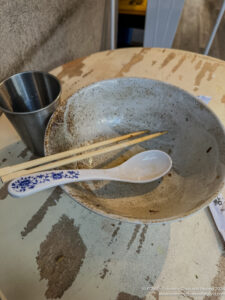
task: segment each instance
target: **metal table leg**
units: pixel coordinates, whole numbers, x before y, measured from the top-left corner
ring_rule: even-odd
[[[212,43],[215,37],[215,35],[222,19],[225,9],[225,0],[224,1],[221,8],[215,24],[212,32],[207,45],[204,52],[205,55],[209,55],[208,54],[211,48]]]

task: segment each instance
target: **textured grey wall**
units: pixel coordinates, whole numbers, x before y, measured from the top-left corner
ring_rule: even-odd
[[[4,79],[12,74],[26,70],[43,70],[47,71],[61,64],[82,56],[101,50],[102,46],[102,37],[104,16],[105,0],[38,0],[0,0],[0,26],[1,30],[0,41],[0,81]]]

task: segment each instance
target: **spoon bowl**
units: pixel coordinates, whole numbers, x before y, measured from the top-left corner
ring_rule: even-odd
[[[108,180],[125,182],[136,183],[145,183],[154,181],[168,173],[172,166],[172,160],[168,154],[159,150],[151,150],[138,153],[119,166],[109,169],[90,169],[68,170],[55,170],[31,174],[27,176],[23,176],[16,179],[11,182],[8,187],[8,190],[11,195],[15,197],[21,197],[28,196],[35,193],[55,186],[76,182],[95,180]]]
[[[140,153],[135,155],[119,166],[112,169],[111,170],[118,172],[116,176],[122,180],[119,181],[123,181],[137,183],[144,183],[151,182],[160,178],[168,173],[172,166],[172,160],[168,154],[162,151],[158,150],[150,150],[148,151],[144,151]]]

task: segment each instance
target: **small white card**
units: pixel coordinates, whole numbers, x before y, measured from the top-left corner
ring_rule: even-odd
[[[209,208],[214,219],[216,225],[224,240],[225,242],[225,200],[222,195],[221,193],[210,203]],[[201,95],[197,97],[202,101],[207,104],[209,103],[212,97],[209,97]]]
[[[218,229],[222,236],[225,242],[225,200],[222,195],[223,194],[219,194],[216,199],[215,199],[210,203],[209,207],[213,217]]]

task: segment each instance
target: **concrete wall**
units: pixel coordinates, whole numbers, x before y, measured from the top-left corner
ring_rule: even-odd
[[[12,74],[26,70],[42,70],[47,71],[61,64],[82,56],[84,56],[102,49],[102,39],[104,15],[105,3],[106,0],[43,0],[0,0],[0,26],[1,32],[0,37],[0,81],[1,81]]]

